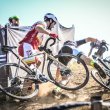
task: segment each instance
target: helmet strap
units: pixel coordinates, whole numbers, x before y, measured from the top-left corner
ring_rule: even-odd
[[[53,22],[54,21],[49,21],[49,25],[47,29],[51,30],[51,25]]]

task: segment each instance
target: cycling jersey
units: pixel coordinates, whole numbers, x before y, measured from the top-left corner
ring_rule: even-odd
[[[38,50],[38,46],[42,43],[44,33],[43,35],[43,33],[39,33],[35,28],[37,27],[35,26],[39,26],[38,25],[44,28],[46,28],[46,26],[45,22],[44,22],[38,21],[40,22],[37,22],[33,25],[32,26],[29,32],[28,32],[23,40],[19,42],[20,46],[19,44],[18,51],[19,55],[27,59],[23,60],[28,64],[38,63],[37,62],[41,60],[37,57],[29,57],[31,56],[35,53],[39,53],[38,52],[34,50]],[[28,57],[30,58],[27,58]]]
[[[86,39],[81,39],[83,40],[73,41],[69,41],[69,40],[65,42],[64,41],[64,45],[77,47],[86,43]]]
[[[73,42],[75,41],[68,41],[64,42],[64,44],[62,48],[60,50],[58,54],[64,53],[68,53],[73,55],[76,56],[77,56],[81,53],[82,53],[77,47],[86,43],[86,40],[84,39],[81,40]],[[67,65],[67,64],[71,59],[71,57],[69,57],[65,56],[67,57],[63,56],[61,57],[59,57],[59,61],[65,65]]]
[[[23,40],[19,42],[21,44],[25,42],[26,43],[28,43],[32,45],[33,47],[33,49],[38,49],[38,46],[42,43],[43,37],[44,34],[42,33],[38,33],[38,32],[35,28],[37,27],[35,26],[39,26],[38,25],[44,28],[46,28],[46,23],[44,22],[38,21],[40,22],[37,22],[31,26],[31,28],[29,32],[28,32]]]

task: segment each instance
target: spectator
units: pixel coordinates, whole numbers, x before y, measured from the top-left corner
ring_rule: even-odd
[[[19,18],[17,16],[13,16],[12,19],[11,25],[14,26],[19,26]]]
[[[13,17],[9,17],[8,21],[10,22],[6,24],[5,27],[9,26],[7,27],[14,26],[19,26],[19,18],[16,16],[11,16]]]

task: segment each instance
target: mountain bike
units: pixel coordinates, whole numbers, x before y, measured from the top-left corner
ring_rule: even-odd
[[[89,77],[89,73],[87,67],[84,62],[83,60],[72,55],[68,54],[57,55],[53,55],[51,49],[47,48],[48,42],[51,40],[53,40],[53,42],[50,46],[54,45],[56,41],[56,40],[52,38],[48,38],[44,46],[39,47],[40,52],[41,51],[44,51],[47,56],[48,62],[47,68],[47,72],[50,78],[50,79],[43,74],[38,68],[32,69],[24,62],[24,60],[19,57],[13,50],[14,48],[15,50],[16,46],[10,47],[12,46],[3,46],[2,49],[5,52],[9,52],[13,54],[18,60],[18,63],[7,63],[0,65],[0,69],[4,69],[8,72],[6,72],[7,79],[11,80],[9,81],[7,87],[3,87],[1,83],[0,87],[0,91],[13,98],[19,99],[22,100],[26,100],[31,98],[38,94],[39,88],[39,83],[45,83],[49,81],[62,88],[68,90],[75,90],[79,89],[83,87],[87,84]],[[69,74],[71,74],[71,80],[70,78],[68,84],[64,85],[60,83],[62,79],[61,79],[58,81],[55,80],[53,76],[57,72],[57,68],[58,68],[64,71],[70,71]],[[58,61],[58,57],[60,57],[61,56],[67,56],[72,59],[73,59],[70,66],[66,66],[60,62]],[[38,53],[32,56],[32,57],[40,54],[42,53]],[[78,80],[79,76],[81,76],[80,80]],[[71,66],[72,66],[72,69],[74,70],[71,70]],[[80,68],[81,66],[81,70],[79,70]],[[81,79],[82,77],[82,81]]]
[[[103,87],[109,90],[110,90],[110,56],[109,56],[105,58],[103,58],[103,54],[107,51],[108,51],[108,45],[110,45],[105,42],[107,41],[102,40],[102,42],[98,44],[92,43],[91,44],[91,48],[89,54],[90,56],[94,48],[98,49],[97,50],[92,56],[92,57],[102,68],[105,72],[106,76],[106,78],[101,77],[100,73],[97,71],[92,71],[91,74],[94,80],[98,83]]]

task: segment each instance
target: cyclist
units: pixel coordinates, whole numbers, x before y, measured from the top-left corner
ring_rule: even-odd
[[[17,16],[13,16],[12,19],[11,25],[14,26],[19,26],[19,18]]]
[[[18,43],[20,44],[18,50],[19,55],[23,57],[28,57],[35,53],[36,52],[38,52],[38,48],[41,44],[43,40],[44,34],[48,35],[53,38],[57,38],[59,36],[56,34],[51,32],[51,30],[55,25],[57,23],[57,19],[54,14],[48,13],[46,14],[45,14],[44,18],[44,22],[40,21],[37,22],[32,25],[30,30],[26,35],[23,40],[22,40]],[[39,58],[37,57],[31,57],[29,60],[29,57],[26,61],[27,64],[30,65],[34,63],[38,64],[36,65],[39,66],[41,62]]]
[[[83,54],[85,53],[83,53],[77,49],[77,47],[88,42],[92,42],[99,43],[101,42],[95,38],[89,37],[78,41],[72,42],[74,41],[68,41],[64,42],[64,44],[60,51],[59,50],[59,54],[63,53],[67,53],[72,54],[78,57],[79,57],[84,60],[86,64],[91,66],[97,69],[100,74],[103,78],[107,78],[106,77],[104,70],[95,62],[90,58],[85,55]],[[59,76],[60,73],[62,77],[62,82],[60,83],[66,84],[69,80],[70,74],[69,76],[69,71],[63,72],[62,71],[64,70],[59,70],[58,68],[56,75],[56,77]],[[63,57],[59,57],[59,61],[65,65],[69,64],[67,63],[72,59],[70,57],[66,57],[62,56]]]

